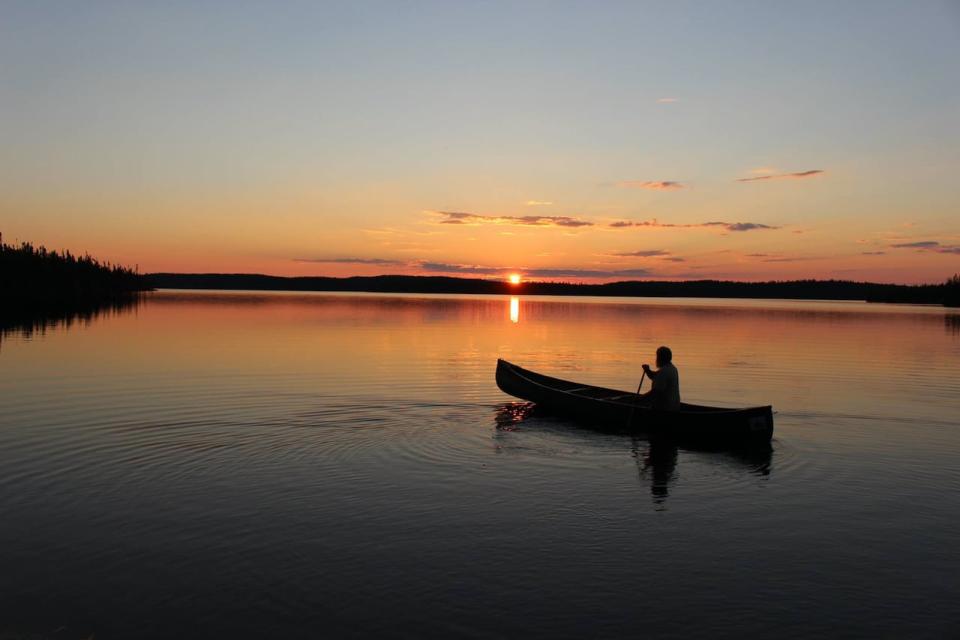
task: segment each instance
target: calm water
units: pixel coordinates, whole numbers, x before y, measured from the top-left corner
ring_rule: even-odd
[[[0,345],[0,631],[56,637],[136,638],[503,637],[712,637],[748,636],[958,637],[960,608],[960,320],[942,309],[843,303],[552,299],[298,294],[157,292],[135,309],[29,335],[9,332]],[[593,432],[551,417],[527,417],[493,384],[496,357],[582,382],[631,389],[660,343],[673,347],[685,400],[730,406],[772,403],[778,413],[772,454],[755,456],[653,449],[644,440]]]

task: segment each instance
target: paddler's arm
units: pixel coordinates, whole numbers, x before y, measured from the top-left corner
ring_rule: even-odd
[[[648,364],[644,364],[642,367],[645,373],[651,380],[651,389],[648,391],[640,395],[640,397],[646,399],[650,399],[658,393],[658,389],[653,385],[653,379],[656,378],[657,371],[652,370]]]

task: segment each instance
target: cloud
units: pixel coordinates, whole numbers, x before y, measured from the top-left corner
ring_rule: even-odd
[[[605,279],[623,277],[649,277],[655,275],[652,270],[641,268],[609,270],[586,269],[574,267],[541,268],[525,269],[476,265],[468,265],[452,263],[423,262],[418,265],[424,271],[443,273],[451,273],[471,275],[499,275],[517,272],[521,273],[528,278],[594,278]]]
[[[760,175],[744,178],[740,178],[735,181],[739,182],[748,182],[785,179],[799,179],[819,176],[825,173],[826,171],[819,169],[782,174]]]
[[[787,256],[773,256],[771,257],[764,258],[760,261],[765,262],[773,263],[796,262],[812,260],[820,259],[815,257],[803,257],[797,256],[793,257]]]
[[[861,255],[869,256],[873,256],[886,255],[887,251],[863,251],[865,252],[861,252]]]
[[[294,262],[317,263],[361,264],[366,265],[403,265],[407,262],[391,259],[352,257],[321,258],[295,258]]]
[[[567,216],[496,216],[484,215],[462,212],[437,211],[433,213],[442,217],[441,224],[460,224],[465,225],[498,224],[547,227],[549,226],[575,228],[580,227],[593,226],[592,222],[587,221]]]
[[[553,202],[549,201],[528,200],[525,204],[528,206],[549,206],[553,205]]]
[[[730,223],[722,222],[709,222],[704,224],[704,226],[721,226],[727,229],[728,231],[741,232],[760,229],[776,229],[777,227],[759,223],[745,222]]]
[[[670,252],[662,249],[654,249],[650,250],[642,250],[631,252],[617,252],[609,255],[621,257],[661,257],[670,255]]]
[[[940,246],[940,243],[936,241],[918,241],[914,242],[891,244],[891,248],[911,248],[932,249]]]
[[[648,277],[655,274],[649,269],[638,268],[618,270],[596,270],[569,268],[558,268],[556,269],[536,269],[525,271],[528,276],[539,277],[573,277],[596,278],[637,277]]]
[[[656,102],[660,104],[666,104],[675,103],[679,101],[679,99],[674,97],[664,97],[656,99]]]
[[[945,254],[953,254],[960,255],[960,245],[944,245],[936,241],[914,241],[916,242],[899,243],[888,245],[892,248],[912,248],[922,252],[929,252]]]
[[[701,223],[687,224],[662,223],[655,219],[643,221],[617,221],[608,225],[612,228],[646,227],[651,228],[705,228],[718,227],[730,232],[743,232],[755,230],[766,230],[779,229],[779,227],[759,223],[749,222],[735,222],[713,221]]]
[[[606,254],[606,255],[621,258],[658,258],[661,260],[667,260],[671,262],[686,262],[688,259],[672,255],[666,249],[643,249],[639,251],[620,251]]]
[[[621,188],[636,189],[661,190],[678,190],[686,187],[685,185],[676,181],[650,181],[630,180],[626,181],[617,182],[616,186]]]
[[[451,263],[429,262],[422,262],[417,266],[424,271],[448,273],[453,273],[477,275],[494,275],[513,271],[512,269],[501,267],[491,267],[475,265],[468,265]]]
[[[652,250],[642,250],[631,252],[617,252],[606,255],[618,257],[652,257],[673,262],[686,262],[685,258],[674,256],[668,251],[660,249],[654,249]]]
[[[814,260],[819,260],[820,258],[813,256],[787,256],[780,254],[756,253],[752,253],[748,254],[744,257],[757,258],[762,262],[775,263],[796,262]]]

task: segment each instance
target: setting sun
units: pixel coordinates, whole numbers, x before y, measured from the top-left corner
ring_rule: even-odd
[[[521,275],[519,274],[510,274],[508,278],[509,282],[514,285],[522,283],[521,282]]]

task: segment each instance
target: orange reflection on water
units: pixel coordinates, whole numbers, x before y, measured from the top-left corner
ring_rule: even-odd
[[[960,415],[960,324],[941,309],[845,303],[717,300],[595,299],[525,297],[515,296],[455,296],[161,291],[150,294],[134,312],[109,315],[26,340],[15,335],[4,340],[0,360],[0,383],[10,395],[55,371],[60,384],[81,386],[98,374],[160,392],[190,378],[206,397],[237,398],[276,393],[302,393],[318,397],[364,394],[428,401],[441,393],[484,402],[507,401],[492,379],[498,356],[547,374],[588,384],[635,390],[644,361],[652,364],[657,346],[670,345],[681,374],[681,394],[688,401],[727,406],[771,404],[785,416],[904,416],[903,429],[916,429],[917,418],[938,426]],[[804,434],[824,441],[847,436],[830,421],[817,418]]]

